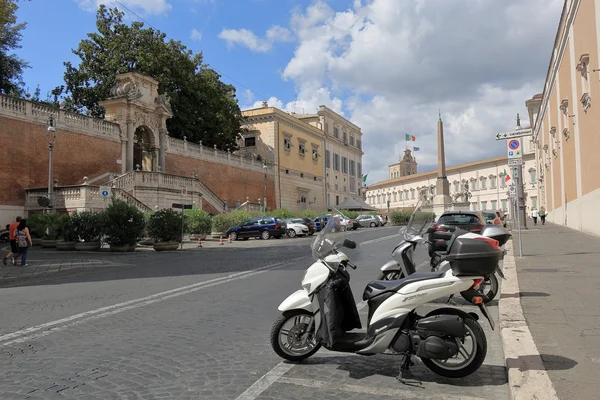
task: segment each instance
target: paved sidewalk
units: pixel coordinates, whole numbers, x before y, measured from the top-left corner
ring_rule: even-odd
[[[600,375],[600,309],[597,304],[600,293],[600,238],[549,223],[534,226],[532,221],[528,221],[529,230],[523,232],[523,258],[518,258],[518,233],[514,231],[513,242],[521,293],[521,304],[532,335],[559,398],[573,400],[598,398],[596,383]]]

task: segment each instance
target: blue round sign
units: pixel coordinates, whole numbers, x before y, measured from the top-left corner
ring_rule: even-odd
[[[108,197],[109,193],[109,191],[107,190],[103,190],[101,193],[102,197]]]
[[[510,149],[514,150],[518,149],[520,145],[518,140],[511,140],[508,145]]]

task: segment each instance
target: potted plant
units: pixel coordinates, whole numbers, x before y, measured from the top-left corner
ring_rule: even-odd
[[[135,250],[137,242],[142,238],[144,232],[145,224],[144,214],[133,205],[119,199],[113,198],[111,203],[102,214],[103,231],[105,236],[105,240],[110,246],[110,250],[116,252],[130,252]]]
[[[171,209],[164,209],[156,212],[151,216],[147,227],[148,235],[155,241],[153,246],[156,251],[176,250],[182,238],[182,215]],[[184,219],[184,232],[185,230],[185,217]]]
[[[75,212],[72,216],[75,234],[80,239],[75,244],[75,250],[80,251],[96,251],[100,249],[101,245],[100,237],[101,237],[103,228],[102,225],[102,215],[98,213],[90,211],[86,211],[82,212]]]
[[[192,209],[186,211],[186,218],[188,231],[190,234],[190,239],[198,240],[196,239],[205,240],[207,235],[211,233],[212,225],[212,219],[208,213],[200,209]]]
[[[41,235],[41,241],[40,243],[43,248],[55,248],[56,244],[57,234],[57,224],[60,214],[52,213],[44,213],[42,214],[38,214],[37,221],[35,221],[35,227],[38,235]]]
[[[58,239],[56,242],[56,249],[63,251],[71,251],[75,250],[75,244],[77,240],[77,236],[75,232],[75,228],[73,220],[69,214],[61,214],[58,219],[56,224],[57,228],[57,235]]]
[[[41,239],[45,232],[45,213],[35,213],[27,216],[27,224],[29,228],[33,246],[41,245]]]

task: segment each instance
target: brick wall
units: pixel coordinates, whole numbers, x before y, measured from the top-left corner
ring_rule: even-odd
[[[0,117],[0,205],[24,205],[25,188],[47,187],[48,179],[48,163],[49,151],[46,137],[47,129],[46,125],[8,118]],[[57,129],[57,140],[53,153],[53,175],[58,181],[58,185],[62,186],[80,183],[85,175],[91,178],[106,172],[113,172],[120,173],[122,167],[115,162],[121,157],[121,146],[119,142],[68,131],[63,126]]]
[[[190,176],[195,173],[203,184],[204,184],[223,200],[227,199],[227,203],[231,205],[238,201],[241,203],[245,202],[248,196],[253,203],[264,196],[264,174],[257,171],[251,171],[221,164],[207,162],[207,161],[166,153],[166,172],[172,174],[184,176]],[[267,174],[267,200],[268,208],[271,209],[275,207],[274,196],[274,180],[272,174]]]

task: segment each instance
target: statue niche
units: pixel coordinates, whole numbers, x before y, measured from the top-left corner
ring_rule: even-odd
[[[143,125],[137,128],[134,134],[134,170],[149,171],[154,171],[156,146],[154,142],[154,136],[149,128]]]

